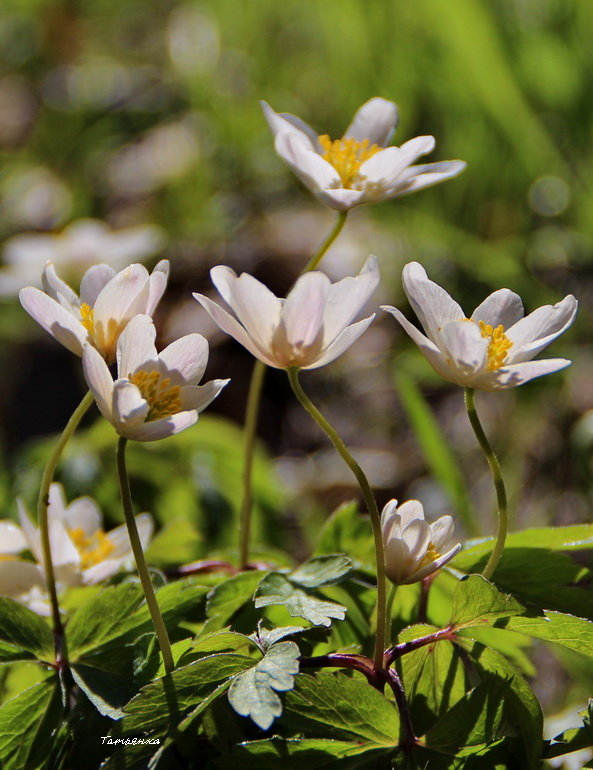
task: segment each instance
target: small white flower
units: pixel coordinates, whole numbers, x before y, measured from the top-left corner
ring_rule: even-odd
[[[416,582],[431,574],[451,560],[462,546],[459,542],[455,543],[453,518],[447,514],[429,525],[425,520],[423,506],[418,500],[407,501],[398,507],[396,500],[390,500],[381,513],[381,525],[385,551],[385,564],[387,577],[396,585]]]
[[[50,261],[45,265],[42,278],[44,291],[31,286],[22,289],[19,296],[22,306],[37,322],[57,340],[75,354],[81,356],[86,343],[91,343],[110,364],[114,360],[117,340],[130,319],[138,314],[152,315],[165,290],[169,271],[169,261],[161,260],[150,274],[141,264],[132,264],[117,273],[110,266],[103,264],[94,265],[84,275],[81,282],[79,297],[57,274],[53,265]]]
[[[163,232],[155,225],[141,225],[113,231],[104,221],[83,218],[72,223],[60,233],[25,233],[14,236],[6,241],[3,252],[4,269],[0,270],[0,296],[8,297],[17,294],[20,289],[29,285],[37,285],[44,266],[50,260],[67,280],[77,284],[87,269],[96,263],[107,262],[116,271],[135,261],[143,261],[158,253],[164,244]]]
[[[282,369],[297,367],[303,369],[314,369],[333,361],[361,336],[373,319],[374,315],[355,323],[351,323],[367,301],[379,282],[376,257],[370,257],[357,276],[344,278],[333,285],[325,274],[317,271],[306,273],[299,278],[286,299],[277,298],[263,283],[246,273],[237,276],[233,270],[222,265],[211,269],[211,278],[221,296],[234,313],[230,314],[227,310],[201,294],[193,294],[222,330],[231,335],[256,357],[269,366]]]
[[[53,483],[50,488],[48,511],[49,534],[56,585],[60,591],[70,586],[91,585],[107,579],[123,569],[131,570],[134,563],[129,537],[125,526],[120,526],[106,533],[102,528],[102,515],[94,500],[88,497],[81,497],[67,504],[61,484]],[[28,606],[39,614],[50,615],[50,607],[47,593],[40,532],[32,522],[23,503],[19,498],[18,503],[20,527],[9,521],[0,521],[0,536],[2,540],[2,556],[0,560],[0,595],[6,595]],[[143,549],[148,545],[153,531],[152,516],[140,513],[135,519]],[[25,550],[30,551],[36,562],[20,560],[14,557]]]
[[[469,318],[445,290],[430,280],[420,264],[413,262],[405,266],[403,273],[403,284],[410,303],[424,329],[426,336],[408,321],[398,309],[387,305],[383,309],[393,314],[437,372],[446,379],[464,387],[490,391],[518,386],[536,377],[562,369],[572,363],[565,359],[530,360],[571,325],[577,310],[577,301],[571,294],[554,305],[544,305],[525,317],[522,302],[518,295],[507,289],[501,289],[491,294],[480,304]]]
[[[388,146],[399,118],[396,104],[376,96],[360,107],[342,138],[332,141],[328,135],[318,136],[313,129],[296,116],[286,113],[276,113],[267,103],[262,102],[263,111],[275,139],[275,150],[308,188],[324,203],[332,208],[343,211],[364,203],[380,201],[409,194],[438,183],[461,173],[467,164],[458,160],[412,166],[418,158],[431,152],[436,144],[433,136],[419,136],[399,146]]]
[[[200,334],[189,334],[175,341],[158,354],[155,345],[156,332],[151,317],[140,314],[131,320],[119,338],[117,349],[117,361],[118,379],[114,381],[105,361],[95,348],[87,343],[83,353],[83,368],[87,382],[104,417],[110,421],[121,436],[138,441],[152,441],[176,434],[197,422],[199,412],[206,408],[230,380],[213,380],[203,385],[197,385],[205,370],[208,358],[208,343]]]

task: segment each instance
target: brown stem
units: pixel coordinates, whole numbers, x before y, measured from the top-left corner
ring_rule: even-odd
[[[442,640],[454,640],[456,631],[454,626],[448,626],[430,634],[407,642],[396,645],[386,650],[384,657],[384,665],[387,667],[403,655],[411,652],[424,646],[435,643]]]

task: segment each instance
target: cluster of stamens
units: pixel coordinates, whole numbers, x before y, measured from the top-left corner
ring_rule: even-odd
[[[317,138],[324,151],[322,157],[334,167],[340,177],[344,189],[352,188],[358,176],[361,165],[381,149],[377,144],[371,144],[367,138],[361,141],[351,138],[336,139],[332,141],[328,135],[322,135]]]
[[[140,370],[128,376],[129,381],[138,387],[142,396],[148,403],[150,407],[145,422],[162,418],[181,411],[180,386],[172,385],[170,377],[162,378],[160,372],[156,370],[150,371]]]
[[[442,554],[439,553],[433,543],[430,541],[426,551],[421,563],[421,566],[424,566],[437,560]]]
[[[505,363],[508,352],[514,343],[504,334],[504,328],[502,324],[494,328],[491,324],[480,321],[479,324],[482,337],[490,339],[488,350],[488,358],[487,367],[489,371],[494,371],[498,369]]]
[[[86,328],[88,332],[92,335],[94,330],[94,326],[93,309],[86,303],[81,303],[79,310],[80,310],[81,324]]]
[[[115,547],[114,543],[108,537],[103,530],[99,529],[92,535],[87,535],[82,528],[72,528],[67,531],[81,558],[81,565],[83,569],[90,567],[104,560],[111,554]]]

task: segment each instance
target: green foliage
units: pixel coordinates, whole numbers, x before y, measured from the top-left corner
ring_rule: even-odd
[[[453,598],[453,605],[450,623],[457,628],[462,628],[470,626],[491,623],[500,618],[504,618],[523,613],[526,609],[512,596],[503,594],[484,578],[478,575],[471,575],[457,584]]]
[[[304,618],[315,625],[330,626],[332,618],[340,620],[344,619],[347,608],[342,605],[320,599],[297,588],[286,578],[278,573],[272,573],[261,582],[255,597],[255,603],[256,609],[273,605],[280,605],[285,606],[291,616]]]
[[[30,610],[6,597],[0,597],[0,662],[6,662],[20,660],[36,659],[51,661],[54,657],[54,647],[52,634],[47,624]]]

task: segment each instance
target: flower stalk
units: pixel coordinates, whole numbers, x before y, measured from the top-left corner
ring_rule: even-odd
[[[340,211],[334,226],[317,251],[311,258],[303,270],[300,275],[316,269],[330,247],[341,232],[345,224],[348,212],[347,210],[345,211]]]
[[[290,367],[287,372],[292,389],[302,406],[325,433],[333,444],[336,450],[353,473],[358,483],[371,518],[373,530],[377,569],[377,624],[374,655],[374,664],[376,671],[383,667],[383,657],[385,646],[387,617],[386,610],[387,599],[386,589],[385,556],[381,525],[381,517],[368,480],[362,469],[354,459],[339,435],[331,425],[310,400],[303,390],[299,380],[298,369]]]
[[[465,388],[464,396],[468,417],[479,444],[485,455],[491,471],[496,492],[498,511],[497,535],[494,548],[482,573],[487,580],[491,578],[499,562],[503,552],[508,529],[508,507],[506,489],[498,459],[484,431],[475,406],[475,394],[473,388]]]
[[[61,661],[67,660],[63,625],[60,614],[51,549],[48,515],[49,493],[57,465],[69,440],[93,402],[93,395],[89,390],[69,419],[56,444],[44,468],[39,491],[37,509],[44,569],[48,593],[49,595],[57,658]]]
[[[165,624],[160,611],[144,555],[133,512],[132,499],[126,464],[125,453],[127,442],[126,438],[120,436],[117,447],[117,464],[123,510],[131,544],[138,572],[161,652],[166,673],[170,674],[174,669],[174,662],[170,643]]]

